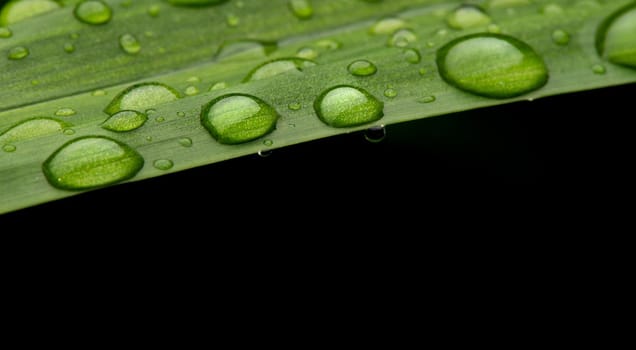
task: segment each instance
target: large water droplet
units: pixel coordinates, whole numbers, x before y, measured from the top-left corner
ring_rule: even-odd
[[[294,57],[292,58],[282,58],[267,62],[258,66],[252,70],[244,80],[244,82],[260,80],[288,72],[301,72],[305,69],[316,65],[315,61]]]
[[[134,150],[121,142],[102,136],[88,136],[75,139],[65,144],[53,153],[43,164],[43,172],[50,184],[57,188],[68,190],[83,190],[112,184],[132,178],[143,167],[144,159]]]
[[[364,89],[356,87],[343,85],[339,85],[331,88],[325,91],[315,100],[314,105],[315,110],[321,121],[330,126],[335,127],[350,127],[364,124],[379,120],[384,116],[383,112],[384,104]]]
[[[498,34],[473,34],[456,39],[448,43],[437,52],[437,63],[440,74],[444,80],[458,88],[478,95],[495,98],[507,98],[517,96],[541,88],[548,80],[548,70],[541,57],[527,44],[510,36]]]
[[[458,7],[446,18],[447,24],[454,29],[464,29],[485,26],[491,23],[491,18],[478,6],[470,4],[466,4]]]
[[[253,96],[242,94],[229,94],[217,98],[203,106],[201,114],[201,123],[218,142],[226,144],[237,144],[247,142],[261,137],[271,132],[275,129],[279,115],[274,108],[260,99]]]
[[[596,46],[599,53],[602,57],[613,63],[629,67],[636,68],[636,3],[632,3],[611,14],[601,25],[597,33],[596,40]]]
[[[60,132],[61,132],[70,125],[60,120],[44,117],[36,117],[24,121],[17,124],[1,134],[0,135],[0,144],[9,144],[35,138],[45,135]]]
[[[9,28],[5,27],[0,27],[0,38],[9,38],[12,36],[12,32]]]
[[[134,130],[142,126],[146,122],[148,118],[146,114],[137,111],[127,110],[122,111],[118,112],[113,115],[101,124],[101,127],[107,130],[118,132],[125,132]]]
[[[377,71],[377,67],[371,62],[367,60],[362,59],[358,60],[352,62],[348,67],[348,71],[353,75],[358,76],[369,76],[375,74]]]
[[[19,22],[28,18],[34,17],[60,8],[60,5],[54,1],[50,0],[30,0],[26,1],[11,1],[5,4],[0,12],[0,26],[5,26]]]
[[[128,33],[121,35],[119,38],[119,42],[121,49],[125,52],[129,54],[136,54],[140,52],[141,50],[141,45],[135,36],[129,33]]]
[[[119,93],[103,111],[110,115],[122,110],[133,110],[141,112],[153,106],[179,99],[180,95],[178,91],[166,85],[155,82],[148,82],[134,85]]]
[[[297,18],[302,19],[308,19],[312,17],[313,13],[313,8],[308,0],[289,0],[289,6],[292,12]]]
[[[74,10],[74,14],[77,19],[82,22],[93,25],[105,24],[105,23],[109,22],[112,16],[112,10],[107,4],[102,1],[96,0],[91,0],[87,1],[83,1],[77,4]]]
[[[196,6],[217,5],[225,2],[228,0],[168,0],[169,3],[174,5],[181,6]]]
[[[23,46],[18,46],[9,50],[8,55],[7,57],[11,60],[20,60],[26,58],[30,53],[29,49]]]

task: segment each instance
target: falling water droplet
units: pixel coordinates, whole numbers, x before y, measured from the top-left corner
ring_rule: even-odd
[[[485,13],[483,9],[476,5],[468,4],[464,4],[456,8],[446,19],[447,23],[451,28],[460,30],[463,29],[485,26],[491,23],[491,18]]]
[[[143,166],[145,160],[137,152],[124,143],[102,136],[88,136],[75,139],[66,143],[53,153],[43,164],[42,168],[44,174],[51,185],[57,188],[68,190],[82,190],[94,188],[116,183],[134,177]]]
[[[203,106],[201,114],[201,122],[211,135],[219,142],[225,144],[237,144],[247,142],[261,137],[271,132],[275,129],[279,115],[274,108],[262,100],[256,97],[244,94],[229,94],[214,99],[207,104]]]
[[[627,67],[636,68],[636,3],[632,3],[618,10],[608,17],[600,26],[596,36],[596,46],[599,53],[602,57],[613,63]]]
[[[445,81],[459,89],[479,95],[494,98],[507,98],[517,96],[538,89],[548,82],[548,70],[541,57],[527,44],[510,36],[498,34],[473,34],[458,38],[448,43],[437,52],[437,63],[440,74]]]
[[[384,104],[364,89],[345,85],[338,85],[327,90],[320,94],[314,103],[314,107],[317,114],[321,121],[330,126],[335,127],[350,127],[364,124],[376,121],[382,118],[384,114],[383,112]]]
[[[570,41],[570,37],[569,33],[561,29],[557,29],[552,32],[552,39],[555,44],[563,46],[567,45]]]
[[[119,42],[121,49],[125,52],[129,54],[138,54],[141,50],[141,45],[135,36],[131,34],[127,33],[122,35],[119,38]]]
[[[315,62],[310,60],[294,57],[290,58],[286,58],[276,59],[265,63],[258,66],[251,71],[244,80],[245,82],[250,81],[254,81],[272,77],[287,72],[301,72],[305,69],[311,67],[316,66]]]
[[[134,85],[129,87],[117,95],[103,111],[110,115],[122,110],[133,110],[141,112],[151,107],[159,104],[173,101],[180,98],[179,92],[169,86],[155,82],[147,82]]]
[[[126,132],[134,130],[142,126],[146,122],[148,118],[146,114],[135,111],[129,110],[123,110],[116,113],[109,118],[101,124],[101,127],[107,130],[118,132]]]
[[[270,156],[274,153],[273,152],[272,150],[259,150],[257,153],[260,157],[265,158]]]
[[[29,49],[23,46],[18,46],[9,50],[8,57],[11,60],[20,60],[26,58],[30,53]]]
[[[91,0],[87,1],[83,1],[77,4],[75,8],[74,13],[75,17],[80,21],[88,24],[95,25],[104,24],[110,21],[112,16],[112,10],[107,4],[102,1],[96,0]]]
[[[380,125],[376,126],[373,126],[367,129],[365,132],[364,136],[366,140],[372,143],[378,143],[382,141],[386,138],[387,132],[386,134],[386,129],[384,125]]]
[[[371,62],[367,60],[361,59],[351,62],[347,68],[350,73],[355,76],[359,76],[361,77],[373,75],[377,72],[377,67]]]
[[[300,19],[310,19],[313,15],[313,8],[308,0],[289,0],[289,7],[295,16]]]
[[[153,162],[153,167],[154,167],[159,170],[164,170],[162,171],[170,170],[174,165],[173,161],[172,161],[168,159],[158,159]]]

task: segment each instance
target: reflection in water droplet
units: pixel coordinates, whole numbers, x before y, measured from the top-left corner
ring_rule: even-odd
[[[258,98],[253,96],[242,94],[229,94],[217,98],[203,106],[201,114],[201,122],[211,135],[219,142],[225,144],[237,144],[247,142],[261,137],[271,132],[276,128],[276,124],[279,116],[275,109],[265,102]]]
[[[68,190],[84,190],[112,184],[132,178],[143,166],[144,160],[137,152],[124,143],[102,136],[88,136],[75,139],[66,143],[52,154],[44,163],[42,167],[44,174],[51,185],[57,188]]]
[[[118,132],[126,132],[134,130],[142,126],[146,122],[148,118],[146,114],[135,111],[129,110],[124,110],[119,112],[118,112],[113,115],[101,124],[101,127],[107,130]]]
[[[360,60],[356,60],[349,64],[348,70],[352,75],[357,76],[369,76],[375,74],[377,71],[377,67],[371,62],[367,60],[362,59]]]
[[[155,82],[149,82],[132,85],[117,95],[104,110],[107,114],[111,115],[121,110],[133,110],[141,112],[153,106],[172,101],[177,100],[180,96],[179,92],[169,86]]]
[[[539,88],[546,84],[548,80],[548,70],[541,57],[527,44],[510,36],[498,34],[473,34],[458,38],[448,43],[437,52],[437,63],[440,74],[445,81],[459,89],[479,95],[494,98],[507,98],[521,95]]]
[[[301,72],[305,69],[316,65],[316,63],[310,60],[294,57],[290,58],[282,58],[270,61],[260,65],[253,69],[244,80],[245,82],[250,81],[254,81],[272,77],[287,72]]]
[[[364,135],[366,140],[373,143],[377,143],[383,141],[386,137],[386,129],[384,125],[379,125],[377,126],[373,126],[366,130]]]
[[[596,37],[596,46],[599,53],[602,57],[613,63],[627,67],[636,68],[636,1],[620,9],[608,17],[601,25],[598,30]]]
[[[199,89],[195,86],[188,86],[185,90],[185,94],[189,96],[191,96],[195,95],[199,93]]]
[[[570,40],[570,36],[569,33],[561,29],[557,29],[552,32],[552,39],[555,44],[564,46],[568,44]]]
[[[127,33],[120,36],[119,41],[120,46],[123,51],[129,54],[136,54],[140,52],[141,50],[141,45],[135,36],[131,34]]]
[[[364,89],[356,87],[343,85],[339,85],[331,88],[325,91],[318,97],[314,103],[314,107],[317,114],[321,121],[330,126],[335,127],[348,127],[360,125],[376,121],[382,118],[384,114],[383,112],[384,104]]]
[[[110,21],[112,14],[112,10],[107,4],[102,1],[94,0],[87,1],[83,1],[77,4],[75,8],[74,13],[75,17],[80,21],[85,23],[95,25],[104,24]]]
[[[23,59],[29,55],[30,51],[26,47],[22,46],[18,46],[9,50],[8,54],[8,58],[11,60],[19,60]]]
[[[312,17],[313,13],[313,8],[308,0],[289,0],[289,6],[292,12],[297,18],[302,19],[308,19]]]
[[[61,108],[57,110],[54,114],[57,116],[68,117],[68,116],[72,116],[76,114],[76,112],[74,109],[65,107],[67,108]]]
[[[171,169],[174,165],[173,161],[172,161],[168,159],[158,159],[153,162],[153,165],[156,169],[165,171]]]

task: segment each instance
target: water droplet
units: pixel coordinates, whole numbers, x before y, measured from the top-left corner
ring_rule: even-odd
[[[517,96],[538,89],[548,82],[548,70],[541,57],[527,44],[510,36],[499,34],[473,34],[458,38],[448,43],[437,52],[437,63],[440,74],[445,81],[459,89],[479,95],[494,98],[507,98]]]
[[[406,61],[412,64],[417,64],[421,62],[421,55],[419,51],[417,49],[409,48],[410,49],[406,49],[403,51],[403,55]]]
[[[171,169],[174,165],[173,161],[172,161],[168,159],[158,159],[153,162],[153,165],[156,169],[165,171]]]
[[[63,130],[63,133],[66,135],[73,135],[75,134],[75,130],[70,128],[67,128]]]
[[[145,139],[147,142],[152,142],[153,138],[152,136],[146,136]]]
[[[294,57],[292,58],[283,58],[270,61],[260,65],[253,69],[244,80],[243,82],[260,80],[288,72],[301,72],[305,69],[316,65],[315,61]]]
[[[142,126],[146,122],[148,118],[146,114],[135,111],[129,110],[124,110],[118,112],[114,114],[109,118],[101,124],[101,127],[107,130],[118,132],[126,132],[134,130]]]
[[[427,95],[429,96],[425,96],[419,99],[418,102],[423,103],[431,103],[436,101],[436,97],[433,95]]]
[[[172,88],[160,83],[154,82],[135,84],[129,87],[117,95],[103,111],[110,115],[122,110],[130,110],[143,111],[151,107],[159,104],[173,101],[180,98],[179,92]]]
[[[427,74],[428,70],[425,68],[420,68],[418,71],[418,73],[422,76],[426,74]]]
[[[316,42],[315,45],[319,48],[327,50],[335,50],[340,48],[342,44],[337,41],[330,39],[324,39]]]
[[[76,49],[74,44],[69,42],[70,43],[65,43],[63,46],[64,51],[68,53],[73,53],[75,50]]]
[[[263,145],[268,146],[266,147],[270,147],[274,144],[273,140],[269,139],[265,139],[264,141],[263,139]]]
[[[360,60],[356,60],[349,64],[348,70],[352,75],[357,76],[369,76],[375,74],[377,71],[377,67],[371,62],[367,60],[362,59]]]
[[[592,71],[596,74],[602,75],[606,73],[606,68],[604,65],[600,64],[595,64],[593,65],[592,66]]]
[[[217,82],[210,87],[208,91],[214,91],[224,89],[228,87],[227,83],[225,82]]]
[[[187,78],[186,82],[193,83],[197,83],[201,81],[201,79],[199,77],[195,76],[191,76]]]
[[[350,127],[364,124],[376,121],[382,118],[384,114],[383,112],[384,104],[364,89],[356,87],[343,85],[339,85],[331,88],[321,93],[314,103],[314,107],[317,114],[321,121],[330,126],[335,127]]]
[[[239,57],[242,58],[246,58],[263,57],[269,55],[276,50],[277,50],[278,46],[277,42],[273,41],[266,41],[247,39],[240,39],[238,40],[232,40],[226,41],[219,47],[214,56],[216,60],[224,59],[229,57],[235,60]]]
[[[18,46],[9,50],[8,57],[9,59],[14,60],[20,60],[26,57],[30,54],[29,49],[23,46]]]
[[[0,144],[10,144],[39,137],[45,135],[60,132],[70,125],[60,120],[46,117],[36,117],[21,122],[17,124],[1,134],[0,135]]]
[[[163,116],[159,116],[155,118],[155,121],[159,123],[161,123],[165,121],[165,118]]]
[[[221,4],[227,1],[228,0],[168,0],[169,3],[174,5],[181,6],[197,6],[216,5]]]
[[[71,108],[65,107],[66,108],[61,108],[57,110],[54,114],[57,116],[68,117],[68,116],[72,116],[76,114],[76,112],[75,110]]]
[[[122,35],[119,38],[119,44],[123,51],[129,54],[136,54],[140,52],[141,50],[141,45],[135,36],[131,34],[127,33]]]
[[[155,5],[151,5],[148,9],[148,14],[152,17],[158,17],[161,11],[161,7],[159,5],[153,4]]]
[[[9,1],[3,6],[0,12],[0,26],[5,26],[19,22],[60,8],[60,5],[54,1],[50,0],[32,0],[26,1]]]
[[[502,30],[501,29],[499,25],[492,23],[490,24],[489,24],[487,28],[488,32],[493,33],[501,33]]]
[[[491,18],[485,13],[483,9],[476,5],[469,4],[465,4],[456,8],[446,19],[447,24],[454,29],[464,29],[485,26],[491,23]]]
[[[563,8],[559,5],[554,3],[550,3],[542,7],[541,12],[541,13],[545,15],[552,16],[560,15],[564,12]]]
[[[561,29],[557,29],[552,32],[552,39],[555,44],[564,46],[568,44],[570,40],[570,36],[569,33]]]
[[[150,109],[146,109],[145,112],[146,114],[150,116],[152,114],[156,113],[156,110],[152,108],[148,108]]]
[[[201,123],[218,142],[225,144],[237,144],[247,142],[261,137],[271,132],[276,128],[276,124],[279,116],[275,109],[257,97],[243,94],[229,94],[217,98],[203,106],[201,116]]]
[[[16,147],[16,146],[9,144],[5,144],[7,145],[3,145],[3,151],[9,153],[15,152],[17,148]]]
[[[186,113],[181,111],[179,111],[178,113],[177,111],[177,116],[182,118],[183,117],[187,116],[186,115]]]
[[[292,12],[297,18],[302,19],[308,19],[312,17],[313,13],[313,8],[308,0],[289,0],[289,6]]]
[[[602,57],[615,64],[622,65],[627,67],[636,68],[636,3],[632,2],[631,4],[621,8],[608,17],[600,26],[596,36],[596,46],[599,53]]]
[[[409,29],[400,29],[393,33],[393,34],[389,40],[387,45],[394,47],[398,47],[402,48],[406,47],[412,43],[414,43],[417,41],[417,37],[413,31]]]
[[[193,145],[193,141],[189,138],[187,137],[183,137],[178,140],[178,143],[182,146],[187,148],[192,146]]]
[[[301,109],[302,107],[303,106],[299,103],[297,102],[293,102],[288,105],[288,108],[293,111],[297,111]]]
[[[373,25],[370,29],[370,33],[374,35],[378,35],[391,34],[397,31],[397,30],[405,28],[407,26],[405,21],[401,19],[393,17],[388,17],[380,20]]]
[[[190,96],[191,96],[198,94],[200,92],[198,88],[195,86],[188,86],[185,90],[185,95]]]
[[[12,36],[12,32],[9,28],[5,27],[0,27],[0,38],[9,38]]]
[[[144,159],[134,150],[124,143],[102,136],[88,136],[75,139],[66,143],[53,153],[43,164],[43,172],[50,184],[57,188],[68,190],[84,190],[112,184],[132,178],[143,167]]]
[[[391,87],[387,87],[384,92],[384,96],[388,98],[393,98],[397,96],[398,94],[397,90]]]
[[[83,1],[77,4],[74,11],[74,14],[77,19],[82,22],[93,25],[105,24],[105,23],[109,22],[112,16],[112,10],[107,4],[102,1],[96,0],[91,0],[87,1]]]
[[[108,93],[104,90],[99,89],[94,91],[90,94],[93,96],[104,96]]]
[[[229,27],[237,27],[240,23],[240,18],[237,16],[233,14],[228,14],[226,17],[226,22]]]
[[[300,58],[309,59],[313,59],[319,56],[318,52],[314,49],[310,47],[302,47],[297,51],[296,56]]]
[[[377,126],[373,126],[367,129],[365,132],[364,136],[367,141],[374,143],[378,143],[382,141],[386,138],[386,129],[384,125],[379,125]]]

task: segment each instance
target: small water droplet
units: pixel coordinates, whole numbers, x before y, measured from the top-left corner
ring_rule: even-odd
[[[87,1],[83,1],[77,4],[74,11],[74,14],[77,19],[82,22],[93,25],[105,24],[105,23],[109,22],[112,16],[112,10],[107,4],[102,1],[96,0],[91,0]]]
[[[419,99],[418,102],[423,103],[431,103],[436,101],[436,97],[433,95],[427,95],[429,96],[425,96]]]
[[[421,62],[421,55],[418,49],[410,48],[403,51],[403,55],[406,61],[412,64],[417,64]]]
[[[633,68],[636,68],[636,3],[633,2],[628,5],[621,8],[608,17],[599,27],[596,37],[596,46],[600,56],[615,64]]]
[[[76,112],[75,110],[71,108],[66,107],[64,108],[60,108],[54,113],[56,116],[60,116],[65,117],[72,116],[76,114]]]
[[[425,68],[420,68],[418,71],[419,74],[423,76],[423,75],[427,74],[428,70]]]
[[[551,3],[546,5],[541,8],[541,13],[545,15],[552,16],[560,15],[564,12],[563,8],[559,5],[554,3]]]
[[[347,68],[350,73],[355,76],[361,76],[359,77],[374,75],[377,71],[377,67],[371,62],[367,60],[362,59],[351,62]]]
[[[393,33],[393,34],[389,40],[388,43],[389,46],[396,47],[404,48],[417,41],[417,37],[415,33],[410,29],[400,29]]]
[[[487,28],[488,32],[493,33],[501,33],[502,31],[499,25],[492,23],[490,24],[489,24]]]
[[[180,95],[178,91],[166,85],[155,82],[147,82],[133,85],[127,88],[116,96],[114,98],[104,110],[107,114],[111,115],[121,110],[127,110],[144,111],[150,107],[179,99]]]
[[[293,102],[288,105],[288,108],[293,111],[297,111],[301,109],[302,107],[303,106],[299,103],[297,102]]]
[[[296,56],[300,58],[309,59],[313,59],[319,56],[318,52],[314,49],[310,47],[302,47],[297,51]]]
[[[208,91],[214,91],[224,89],[228,87],[227,83],[225,82],[217,82],[210,87]]]
[[[450,84],[462,90],[486,97],[497,98],[508,98],[521,95],[539,88],[546,84],[548,80],[548,70],[541,57],[527,44],[508,35],[484,33],[485,34],[472,34],[453,40],[438,50],[436,60],[439,72],[443,79]]]
[[[0,27],[0,38],[9,38],[12,36],[12,32],[9,28],[5,27]]]
[[[268,147],[274,146],[272,145],[274,144],[273,140],[269,139],[265,139],[264,141],[263,139],[263,145],[264,145]]]
[[[132,0],[122,0],[120,4],[121,7],[127,8],[131,6],[132,4]],[[170,0],[168,1],[171,2]]]
[[[15,152],[17,148],[16,147],[16,146],[10,144],[6,144],[4,145],[3,146],[3,151],[9,153]]]
[[[155,118],[155,121],[159,123],[161,123],[165,121],[165,118],[163,116],[159,116]]]
[[[380,125],[376,126],[373,126],[367,129],[365,132],[364,136],[366,140],[372,143],[378,143],[382,141],[386,138],[387,132],[386,134],[386,129],[384,125]]]
[[[190,76],[186,81],[186,82],[193,83],[197,83],[201,81],[201,79],[199,77],[195,76]]]
[[[185,95],[190,96],[191,96],[198,94],[200,92],[198,88],[195,86],[188,86],[185,90]]]
[[[148,109],[147,110],[146,108],[145,113],[150,116],[152,114],[156,113],[157,111],[155,109],[151,108]]]
[[[308,0],[289,0],[289,7],[295,16],[300,19],[310,19],[313,15],[313,8]]]
[[[484,11],[481,7],[471,4],[464,4],[456,8],[446,19],[447,24],[452,28],[458,30],[483,26],[485,26],[491,23],[491,19]]]
[[[397,90],[391,87],[387,87],[384,92],[384,96],[388,98],[393,98],[397,96],[398,94]]]
[[[9,50],[8,57],[11,60],[19,60],[23,59],[29,55],[30,51],[26,47],[22,46],[18,46]]]
[[[62,121],[57,119],[45,117],[36,117],[34,118],[28,119],[15,125],[1,134],[0,135],[0,144],[12,144],[46,135],[60,132],[70,125]]]
[[[119,38],[119,42],[121,49],[125,52],[129,54],[136,54],[140,52],[141,50],[141,45],[135,36],[131,34],[127,33],[122,35]]]
[[[68,53],[73,53],[75,50],[76,49],[74,44],[69,42],[68,42],[63,45],[63,47],[64,51]]]
[[[183,117],[187,116],[186,115],[186,113],[181,111],[179,111],[178,113],[177,111],[177,116],[182,118]]]
[[[126,132],[134,130],[142,126],[146,122],[148,118],[146,114],[135,111],[129,110],[124,110],[119,112],[118,112],[113,115],[101,124],[101,127],[107,130],[118,132]]]
[[[193,142],[190,138],[186,137],[185,137],[178,139],[178,143],[182,146],[188,148],[188,147],[192,147],[193,143]]]
[[[227,58],[234,60],[238,58],[254,58],[267,56],[278,49],[278,43],[274,41],[266,41],[250,39],[238,39],[232,40],[224,41],[217,50],[214,56],[215,60],[221,60]]]
[[[373,25],[370,29],[370,33],[374,35],[378,35],[391,34],[397,31],[397,30],[405,28],[407,26],[405,21],[399,18],[393,17],[388,17],[380,20]]]
[[[557,29],[552,32],[552,39],[555,44],[559,45],[564,46],[568,44],[570,40],[570,36],[569,33],[561,29]]]
[[[376,121],[382,118],[384,114],[383,112],[384,104],[364,89],[356,87],[344,85],[339,85],[326,90],[320,94],[314,103],[314,107],[317,114],[321,121],[330,126],[335,127],[350,127],[364,124]]]
[[[155,18],[158,17],[161,11],[161,7],[159,5],[155,4],[153,5],[151,5],[148,9],[148,13],[150,16]]]
[[[240,18],[237,16],[233,14],[229,14],[227,15],[226,16],[226,22],[229,27],[237,27],[240,23]]]
[[[596,74],[602,75],[606,73],[606,68],[604,65],[600,64],[597,63],[597,64],[592,65],[592,71]]]
[[[104,96],[108,93],[104,90],[99,89],[94,91],[90,94],[93,96]]]
[[[75,130],[70,128],[67,128],[63,130],[63,134],[66,135],[73,135],[75,134]]]
[[[165,170],[170,170],[174,165],[173,161],[172,161],[168,159],[158,159],[153,162],[153,166],[157,169],[167,171]]]
[[[244,94],[229,94],[214,99],[207,104],[203,106],[201,114],[201,122],[211,135],[219,142],[225,144],[237,144],[247,142],[261,137],[271,132],[275,129],[279,115],[274,108],[262,100],[256,97]]]
[[[341,43],[335,40],[331,39],[324,39],[316,42],[315,45],[319,48],[327,50],[334,50],[339,49],[342,45]]]
[[[44,175],[51,185],[57,188],[68,190],[84,190],[104,186],[133,178],[143,166],[144,158],[129,146],[121,142],[102,136],[88,136],[71,140],[58,149],[44,162],[42,167]]]
[[[260,65],[253,69],[244,80],[244,82],[259,80],[272,77],[287,72],[301,72],[305,69],[311,67],[316,66],[315,62],[310,60],[294,57],[290,58],[282,58],[273,60]]]
[[[147,142],[152,142],[153,138],[152,136],[146,136],[145,139]]]

